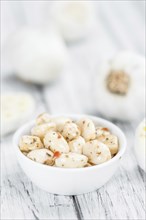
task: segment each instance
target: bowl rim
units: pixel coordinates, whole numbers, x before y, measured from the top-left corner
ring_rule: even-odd
[[[94,123],[98,123],[98,122],[102,124],[102,122],[107,124],[110,128],[114,128],[120,135],[119,135],[122,140],[123,143],[118,152],[114,157],[107,161],[101,164],[95,165],[90,167],[74,168],[66,168],[58,167],[48,166],[44,164],[38,163],[30,159],[21,152],[18,145],[19,138],[21,137],[21,133],[29,127],[34,125],[35,124],[35,120],[30,121],[21,126],[14,134],[13,137],[13,147],[15,147],[15,151],[19,154],[17,154],[33,166],[36,166],[41,167],[48,170],[50,169],[54,171],[65,172],[84,172],[88,170],[93,170],[102,168],[112,164],[113,163],[117,160],[121,159],[126,150],[127,142],[126,138],[123,132],[118,126],[111,122],[105,119],[98,117],[90,115],[84,114],[55,114],[50,116],[51,118],[58,117],[69,117],[74,119],[72,120],[77,120],[85,117],[88,118],[92,119]]]

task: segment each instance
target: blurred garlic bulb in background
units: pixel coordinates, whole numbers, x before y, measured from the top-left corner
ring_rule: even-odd
[[[136,120],[140,118],[140,117],[144,115],[144,107],[145,85],[145,58],[135,53],[124,51],[118,54],[118,55],[108,62],[104,63],[101,67],[97,75],[97,79],[95,88],[96,92],[96,109],[102,114],[107,117],[115,119],[126,120]]]
[[[13,131],[14,131],[27,120],[29,120],[35,110],[35,101],[33,97],[27,93],[25,92],[10,92],[9,93],[1,95],[1,136],[3,136]]]
[[[60,30],[64,38],[67,42],[71,42],[79,40],[83,38],[90,33],[95,26],[96,22],[96,18],[93,6],[91,2],[87,1],[63,1],[59,2],[57,1],[54,5],[53,16],[56,22],[56,23]]]
[[[145,171],[146,171],[146,119],[144,119],[139,125],[136,131],[135,140],[135,153],[137,160],[138,163],[141,168]]]
[[[50,31],[38,29],[29,28],[25,27],[15,33],[15,34],[11,35],[9,39],[6,43],[6,47],[8,60],[11,64],[13,71],[22,79],[29,82],[40,84],[45,84],[55,79],[61,72],[66,62],[67,56],[67,51],[64,43],[60,36],[57,32],[50,30]]]

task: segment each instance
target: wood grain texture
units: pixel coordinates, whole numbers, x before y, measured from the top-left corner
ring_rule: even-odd
[[[47,193],[41,190],[32,183],[25,175],[19,166],[12,145],[12,134],[4,138],[1,142],[2,178],[1,182],[2,188],[2,193],[1,218],[5,220],[26,219],[49,220],[66,219],[91,220],[130,219],[141,220],[145,219],[145,181],[146,175],[137,165],[133,150],[134,136],[135,129],[141,119],[137,119],[135,123],[128,123],[113,121],[125,132],[128,142],[127,151],[122,159],[118,171],[108,183],[98,190],[87,194],[75,196],[60,196]],[[95,6],[98,14],[97,27],[91,37],[84,41],[68,45],[69,61],[64,72],[57,81],[45,87],[39,86],[35,86],[22,82],[14,76],[3,76],[2,92],[10,90],[27,91],[33,94],[38,104],[34,116],[43,111],[46,110],[53,114],[58,114],[75,113],[79,114],[84,113],[88,114],[99,115],[94,106],[94,88],[96,85],[96,77],[100,63],[104,60],[110,58],[117,52],[122,49],[127,49],[134,50],[143,54],[145,53],[144,46],[144,13],[143,11],[144,1],[140,1],[139,5],[137,1],[97,1]],[[2,4],[4,9],[3,14],[3,39],[12,31],[23,24],[40,25],[42,21],[42,8],[46,7],[46,2],[41,3],[35,0],[35,6],[33,1],[29,2],[8,1]],[[31,13],[32,7],[35,12],[33,17]],[[38,22],[34,17],[38,15]]]

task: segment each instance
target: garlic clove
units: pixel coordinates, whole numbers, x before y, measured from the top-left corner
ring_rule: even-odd
[[[116,154],[118,151],[119,147],[118,140],[117,136],[113,135],[108,135],[104,136],[105,135],[98,137],[98,140],[105,144],[107,146],[108,146],[109,149],[112,155]]]
[[[105,136],[110,135],[110,132],[108,128],[102,127],[96,127],[95,132],[95,134],[97,139],[101,136]]]
[[[73,121],[71,119],[66,117],[59,116],[57,117],[51,119],[53,120],[50,120],[56,124],[56,128],[58,132],[62,132],[65,124],[67,123],[71,123]]]
[[[137,161],[140,167],[145,171],[146,171],[146,119],[144,119],[139,125],[136,131],[135,138],[135,147],[134,145],[135,151],[135,155],[137,159]]]
[[[72,123],[67,123],[65,124],[63,129],[62,134],[67,141],[70,141],[76,138],[80,135],[80,131],[77,125],[76,124],[71,122]]]
[[[95,139],[96,136],[95,131],[95,126],[92,120],[87,118],[82,118],[84,119],[79,120],[77,123],[81,131],[81,136],[86,140],[84,141],[88,141],[94,139]]]
[[[27,135],[23,135],[25,136],[22,136],[19,142],[19,147],[22,152],[28,152],[32,150],[39,149],[40,149],[44,147],[42,142],[41,141],[39,137]]]
[[[83,150],[83,147],[85,143],[84,137],[83,139],[80,135],[79,137],[78,137],[73,140],[69,142],[68,141],[69,147],[71,152],[82,154]]]
[[[51,131],[55,131],[56,130],[56,126],[55,123],[51,122],[47,123],[34,126],[31,130],[31,134],[39,137],[42,139],[44,138],[44,137],[47,133],[47,132]]]
[[[86,142],[86,143],[83,148],[83,154],[87,156],[89,160],[89,163],[98,164],[104,163],[105,162],[111,159],[111,154],[109,148],[103,143],[97,140],[91,140],[93,141]]]
[[[36,125],[44,124],[45,123],[49,123],[51,120],[51,118],[49,114],[45,112],[45,113],[40,114],[36,119]]]
[[[81,168],[87,165],[88,158],[86,156],[75,153],[70,152],[66,154],[63,154],[58,158],[55,160],[55,164],[57,167],[72,168]]]
[[[64,138],[60,133],[54,131],[50,131],[45,135],[44,140],[44,144],[46,149],[47,148],[54,152],[59,151],[61,153],[67,153],[69,152],[69,148],[68,144]]]
[[[50,165],[52,165],[54,160],[53,159],[53,154],[50,150],[46,149],[37,149],[39,150],[34,150],[28,153],[27,156],[28,158],[39,163]]]
[[[35,101],[33,97],[29,94],[25,92],[12,92],[10,93],[2,94],[1,97],[1,122],[2,126],[1,133],[2,136],[6,135],[9,133],[14,131],[25,122],[32,116],[35,110]]]

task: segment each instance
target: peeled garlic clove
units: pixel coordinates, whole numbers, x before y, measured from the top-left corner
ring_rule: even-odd
[[[39,84],[44,84],[54,81],[62,71],[66,63],[67,57],[67,50],[65,45],[59,34],[52,28],[48,29],[38,29],[25,27],[18,30],[15,34],[11,35],[10,40],[6,42],[6,46],[5,51],[7,51],[7,58],[9,63],[12,67],[13,71],[17,74],[18,77],[26,81]]]
[[[72,120],[70,118],[58,116],[59,117],[52,118],[52,123],[53,121],[56,125],[56,128],[58,132],[62,132],[65,124],[68,123],[72,122]]]
[[[71,153],[66,154],[62,154],[60,157],[55,160],[55,164],[57,167],[72,168],[79,168],[83,167],[87,164],[88,158],[86,156],[70,152]]]
[[[83,137],[80,136],[78,137],[73,140],[68,142],[69,147],[71,152],[82,154],[83,150],[83,146],[85,145],[85,141]]]
[[[83,150],[83,154],[87,156],[89,160],[89,163],[98,164],[104,163],[105,162],[111,159],[111,154],[109,149],[106,145],[101,142],[97,140],[93,140],[88,142],[84,145]]]
[[[57,151],[59,151],[61,153],[67,153],[69,152],[69,148],[68,144],[61,134],[57,132],[53,131],[49,131],[45,136],[44,138],[44,142],[45,148],[47,148],[54,152]]]
[[[109,118],[132,121],[144,115],[144,108],[145,86],[145,58],[135,53],[124,51],[116,55],[113,59],[102,64],[98,72],[97,76],[96,87],[95,86],[96,97],[95,102],[97,111],[99,111],[103,115]],[[133,106],[135,107],[133,112]]]
[[[49,130],[54,130],[52,131],[56,130],[56,126],[55,123],[51,122],[49,123],[41,124],[36,126],[31,129],[31,134],[39,137],[42,139],[43,139],[47,132],[51,131]]]
[[[75,123],[66,123],[64,126],[62,133],[62,134],[64,137],[65,138],[70,141],[76,138],[80,135],[80,131],[78,127]]]
[[[22,136],[19,142],[19,147],[21,151],[28,152],[32,150],[39,149],[43,148],[43,144],[40,139],[39,137],[33,136],[25,135],[23,136]]]
[[[49,162],[53,161],[53,154],[50,150],[46,149],[37,149],[39,150],[34,150],[28,153],[27,156],[28,158],[39,163],[46,164],[47,161],[51,161]]]
[[[56,23],[60,30],[65,40],[69,42],[76,41],[81,39],[87,36],[93,29],[95,27],[96,21],[94,9],[92,3],[83,1],[67,1],[63,2],[57,2],[57,4],[54,4],[54,11],[53,9],[54,15],[52,16],[54,16]]]
[[[35,101],[33,97],[29,94],[25,92],[12,92],[10,93],[2,94],[1,97],[1,126],[2,124],[1,135],[3,136],[9,133],[14,131],[25,122],[30,119],[30,118],[35,111]]]
[[[95,132],[96,138],[100,138],[99,137],[104,135],[105,136],[110,134],[110,132],[108,128],[102,127],[96,127]]]
[[[139,125],[136,131],[135,138],[135,153],[137,160],[138,163],[141,168],[145,171],[146,171],[146,119],[144,119]]]
[[[45,112],[45,113],[40,114],[36,119],[36,125],[44,124],[45,123],[49,123],[51,120],[51,118],[49,114]]]
[[[92,120],[87,118],[82,118],[84,119],[79,120],[77,123],[81,131],[81,134],[83,138],[87,141],[94,139],[95,139],[96,135],[95,134],[95,126]]]
[[[107,145],[112,155],[113,155],[117,153],[119,148],[118,139],[115,135],[108,135],[106,136],[102,136],[98,137],[98,140],[102,142],[106,145]]]
[[[84,137],[83,139],[80,135],[79,137],[78,137],[73,140],[69,142],[68,143],[69,147],[71,152],[82,154],[83,150],[83,147],[85,143]]]

